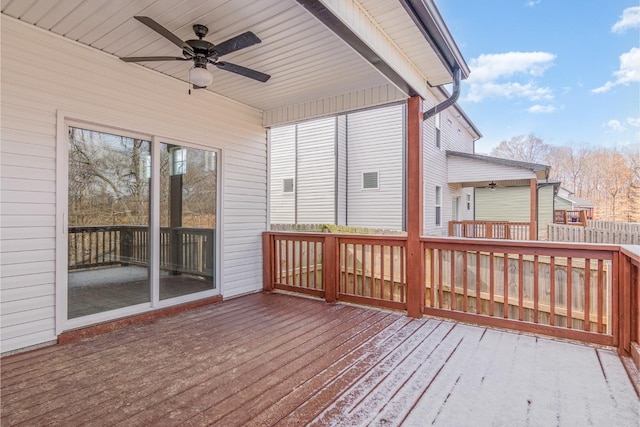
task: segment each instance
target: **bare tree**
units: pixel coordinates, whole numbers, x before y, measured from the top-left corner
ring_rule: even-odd
[[[501,141],[491,152],[492,156],[521,161],[533,163],[543,163],[548,159],[551,152],[551,147],[542,140],[531,133],[527,135],[522,135],[516,136],[508,140]]]

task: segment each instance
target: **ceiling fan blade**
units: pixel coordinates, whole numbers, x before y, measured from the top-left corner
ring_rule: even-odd
[[[194,54],[193,50],[189,45],[167,29],[155,21],[151,18],[144,16],[134,16],[135,19],[144,24],[176,45],[182,49],[188,52],[193,55]]]
[[[157,56],[153,57],[125,57],[119,58],[125,62],[133,62],[156,61],[165,61],[178,60],[182,61],[186,60],[190,60],[190,58],[179,57],[165,56]]]
[[[256,71],[245,67],[230,63],[226,62],[215,62],[209,61],[213,64],[220,69],[238,74],[261,82],[265,82],[269,80],[271,76],[267,74]]]
[[[233,52],[253,45],[262,42],[255,34],[249,31],[217,44],[214,49],[219,54],[217,55],[222,56]]]

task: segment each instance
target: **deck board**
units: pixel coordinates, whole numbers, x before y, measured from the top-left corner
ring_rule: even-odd
[[[288,295],[262,293],[242,297],[75,342],[2,358],[1,372],[2,425],[218,425],[225,426],[306,425],[608,425],[637,425],[639,401],[618,357],[610,350],[434,319],[410,319],[401,313],[325,302]]]

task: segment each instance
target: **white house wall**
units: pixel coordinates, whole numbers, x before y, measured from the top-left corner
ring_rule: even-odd
[[[188,96],[186,84],[56,36],[2,15],[2,85],[1,90],[2,124],[2,184],[1,237],[2,264],[0,294],[2,305],[2,352],[55,340],[55,313],[56,145],[67,141],[56,141],[56,119],[58,111],[68,112],[69,116],[81,120],[85,118],[106,126],[113,126],[222,149],[223,191],[222,230],[222,293],[226,297],[261,289],[262,278],[261,232],[266,229],[266,139],[260,112],[206,91],[197,91]]]
[[[297,223],[304,224],[326,223],[331,224],[335,222],[335,184],[336,170],[335,166],[336,120],[335,116],[297,124],[297,186],[296,190],[297,208]]]
[[[337,117],[337,139],[336,143],[337,155],[337,181],[336,198],[337,220],[337,225],[346,225],[347,217],[347,154],[347,129],[346,116],[342,115]]]
[[[282,126],[284,127],[275,128],[270,131],[270,219],[271,223],[280,224],[289,224],[295,222],[295,192],[296,188],[295,177],[295,143],[296,131],[295,126]],[[283,193],[283,179],[294,179],[294,192]]]
[[[474,138],[458,116],[454,108],[450,108],[441,113],[441,142],[438,148],[436,144],[435,117],[430,118],[423,123],[423,150],[424,208],[423,218],[424,226],[424,234],[428,236],[446,236],[448,232],[448,223],[452,218],[452,201],[454,197],[460,197],[460,204],[459,211],[461,220],[471,220],[474,216],[473,190],[455,185],[448,185],[448,176],[451,158],[447,158],[446,154],[447,150],[471,153],[474,151]],[[436,208],[435,204],[436,186],[442,187],[441,221],[440,226],[436,226]],[[425,100],[425,110],[431,108],[436,102],[435,97]],[[471,210],[466,209],[466,194],[472,194]]]
[[[348,152],[347,181],[348,189],[347,224],[353,226],[383,228],[401,230],[403,225],[403,159],[405,126],[404,115],[405,104],[348,114],[347,119],[347,135]],[[378,172],[379,189],[362,189],[362,172]]]

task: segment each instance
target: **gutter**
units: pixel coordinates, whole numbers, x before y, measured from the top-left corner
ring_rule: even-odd
[[[424,113],[423,118],[424,121],[434,116],[438,113],[446,109],[455,103],[459,97],[460,91],[461,69],[457,64],[453,70],[453,91],[450,97],[444,101],[438,104],[429,110]]]

